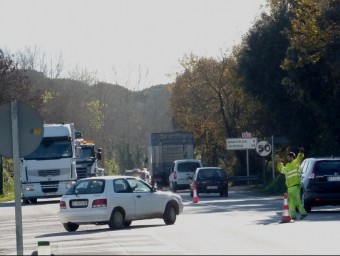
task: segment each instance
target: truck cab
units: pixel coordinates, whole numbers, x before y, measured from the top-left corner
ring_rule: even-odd
[[[66,191],[75,181],[77,177],[76,172],[76,154],[77,148],[75,144],[75,132],[73,123],[67,124],[61,123],[63,124],[44,124],[44,132],[42,140],[39,146],[31,153],[21,158],[21,174],[22,196],[23,204],[32,203],[36,203],[38,198],[49,198],[62,196]]]
[[[101,160],[102,154],[102,148],[98,148],[97,152],[95,149],[95,145],[93,141],[81,139],[76,139],[79,143],[80,149],[80,153],[76,160],[77,179],[80,179],[88,177],[99,176],[103,176],[104,174],[100,169],[98,166],[98,161]]]

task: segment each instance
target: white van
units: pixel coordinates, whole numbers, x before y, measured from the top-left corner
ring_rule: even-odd
[[[196,168],[203,167],[203,166],[200,160],[194,159],[184,159],[180,160],[175,160],[173,163],[169,177],[169,182],[170,190],[174,192],[178,190],[180,190],[189,189],[192,178],[193,173],[195,172]]]

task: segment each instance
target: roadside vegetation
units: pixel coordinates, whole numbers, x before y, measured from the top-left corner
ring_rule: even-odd
[[[254,192],[261,193],[265,195],[282,195],[287,192],[287,189],[285,183],[285,176],[282,174],[280,174],[273,179],[275,180],[273,180],[267,184],[262,184],[254,186],[250,189]]]
[[[13,161],[10,159],[3,159],[2,165],[3,181],[2,193],[0,193],[0,202],[4,202],[14,200],[14,184],[13,175],[14,177],[13,170]]]

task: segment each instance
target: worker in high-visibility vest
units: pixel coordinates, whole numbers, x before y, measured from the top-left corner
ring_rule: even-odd
[[[300,219],[303,219],[307,217],[307,213],[302,203],[301,196],[301,179],[299,169],[301,163],[304,157],[304,149],[302,146],[299,150],[299,153],[296,158],[294,152],[289,152],[287,156],[287,162],[285,166],[281,161],[277,166],[277,168],[281,173],[285,174],[285,183],[287,187],[288,199],[288,205],[291,217],[294,220],[296,220],[296,209],[298,209],[300,213]]]

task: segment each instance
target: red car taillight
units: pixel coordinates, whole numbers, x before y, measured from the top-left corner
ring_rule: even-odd
[[[176,179],[177,179],[177,172],[175,170],[174,173],[173,178]]]
[[[66,202],[64,201],[60,201],[60,205],[59,203],[60,207],[60,209],[66,209]]]
[[[95,200],[94,200],[92,204],[92,208],[105,207],[107,207],[107,199],[97,199]]]

